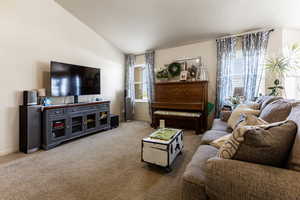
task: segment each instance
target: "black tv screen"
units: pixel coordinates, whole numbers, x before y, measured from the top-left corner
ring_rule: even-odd
[[[50,66],[51,80],[51,96],[69,96],[90,95],[95,95],[100,94],[100,69],[70,64],[56,62],[52,61]]]

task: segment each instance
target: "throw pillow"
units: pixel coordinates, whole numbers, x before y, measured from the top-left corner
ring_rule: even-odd
[[[264,164],[281,167],[283,166],[288,156],[291,147],[293,143],[295,134],[297,130],[296,124],[292,121],[284,121],[266,125],[252,126],[240,126],[236,129],[234,131],[232,135],[224,145],[219,149],[218,155],[220,158],[229,159],[233,159],[262,164]]]
[[[244,141],[240,145],[236,153],[233,157],[233,159],[238,160],[249,162],[274,166],[279,167],[284,167],[288,158],[291,148],[292,147],[297,129],[297,125],[292,121],[287,121],[287,122],[278,126],[270,127],[263,128],[263,127],[252,129],[247,131],[244,136]]]
[[[292,102],[288,100],[284,99],[279,99],[281,100],[277,100],[269,104],[263,109],[261,110],[260,117],[261,118],[266,121],[270,123],[272,123],[286,120],[289,115],[292,108]]]
[[[262,110],[269,104],[277,100],[282,99],[283,99],[282,97],[274,96],[265,96],[262,98],[261,107],[260,105],[260,110]]]
[[[240,118],[241,114],[246,114],[259,115],[260,112],[261,111],[252,109],[248,106],[243,104],[243,105],[238,106],[235,110],[234,109],[228,120],[228,126],[232,128],[233,129],[235,129],[237,124],[240,122]]]
[[[289,117],[288,115],[288,120],[290,120],[294,121],[297,125],[298,129],[297,128],[297,133],[295,137],[294,143],[291,151],[287,166],[287,168],[298,171],[300,171],[300,103],[296,103],[298,104],[294,104],[291,111]]]
[[[210,145],[211,145],[217,148],[218,149],[222,148],[220,147],[224,145],[226,141],[230,138],[231,134],[227,134],[227,135],[221,137],[211,142]]]
[[[241,117],[241,121],[238,125],[238,126],[242,126],[251,125],[251,126],[256,125],[265,125],[269,124],[269,123],[261,119],[254,115],[248,114],[243,114]],[[219,149],[227,142],[231,135],[232,134],[228,134],[228,135],[223,136],[211,142],[210,145],[211,145]]]

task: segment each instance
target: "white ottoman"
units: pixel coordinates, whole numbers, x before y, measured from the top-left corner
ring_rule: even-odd
[[[142,140],[142,156],[141,160],[147,163],[156,165],[167,168],[169,170],[171,170],[171,166],[177,155],[181,153],[184,145],[183,144],[183,131],[179,129],[174,129],[172,130],[176,130],[176,134],[169,140],[168,141],[150,138],[150,136],[143,139]]]

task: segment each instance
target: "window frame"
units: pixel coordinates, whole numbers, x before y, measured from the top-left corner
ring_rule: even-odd
[[[144,75],[143,73],[145,73],[144,70],[146,70],[146,65],[144,64],[137,64],[135,65],[134,65],[133,69],[133,73],[135,73],[135,69],[136,68],[142,68],[142,78],[143,76],[144,78],[143,74]],[[142,82],[136,82],[135,78],[135,74],[134,75],[134,80],[133,85],[134,83],[134,88],[135,90],[135,85],[137,84],[141,84],[143,89],[144,85],[144,83],[146,87],[147,87],[146,83],[147,84],[146,80],[142,80]],[[140,99],[136,99],[136,96],[134,100],[136,102],[148,102],[148,95],[147,93],[147,98]]]

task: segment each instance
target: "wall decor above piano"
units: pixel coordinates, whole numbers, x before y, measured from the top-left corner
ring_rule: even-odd
[[[207,81],[208,79],[208,72],[207,68],[203,65],[201,57],[199,56],[200,57],[191,58],[177,59],[170,63],[172,64],[166,64],[158,71],[156,73],[157,82],[167,82],[188,81]],[[184,78],[182,78],[183,76],[184,74]]]

